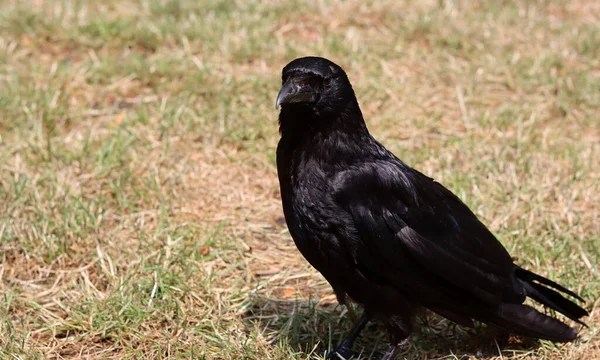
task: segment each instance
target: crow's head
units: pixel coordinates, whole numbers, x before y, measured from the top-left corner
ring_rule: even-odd
[[[318,113],[334,111],[344,106],[350,101],[355,101],[354,93],[344,70],[336,64],[324,58],[318,57],[302,57],[294,60],[284,67],[282,74],[282,87],[277,97],[276,108],[282,107],[297,107],[308,108]]]

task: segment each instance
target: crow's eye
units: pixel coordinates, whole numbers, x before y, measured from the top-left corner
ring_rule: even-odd
[[[323,84],[326,87],[330,86],[331,82],[331,78],[330,77],[326,77],[325,79],[324,77]]]
[[[308,88],[315,87],[318,83],[319,82],[315,79],[311,78],[301,78],[296,81],[296,84],[301,88]]]

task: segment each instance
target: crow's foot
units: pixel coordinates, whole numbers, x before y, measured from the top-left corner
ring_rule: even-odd
[[[349,360],[353,358],[358,360],[359,354],[351,350],[351,344],[349,340],[344,340],[336,349],[328,353],[326,359],[329,360]]]
[[[398,356],[400,353],[404,351],[408,344],[408,338],[407,338],[395,345],[390,346],[386,352],[381,359],[382,360],[395,360]]]

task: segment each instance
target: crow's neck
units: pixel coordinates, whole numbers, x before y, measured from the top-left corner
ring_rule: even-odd
[[[298,150],[326,159],[330,157],[332,161],[336,161],[353,156],[358,156],[368,150],[364,147],[371,145],[373,139],[368,131],[358,104],[354,101],[350,103],[335,113],[316,113],[310,109],[298,108],[283,108],[279,118],[281,142],[285,144],[286,152],[291,152]]]

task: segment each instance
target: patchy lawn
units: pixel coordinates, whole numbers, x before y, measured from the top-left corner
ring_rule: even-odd
[[[282,67],[296,56],[325,55],[347,69],[372,134],[407,163],[444,183],[474,209],[517,259],[519,264],[555,279],[585,297],[591,315],[579,341],[565,345],[509,337],[484,325],[468,330],[430,314],[417,320],[424,325],[413,335],[406,359],[600,359],[600,268],[600,4],[597,0],[517,1],[330,1],[310,2],[186,0],[29,0],[0,2],[0,358],[94,358],[305,359],[318,357],[347,332],[357,312],[337,306],[331,289],[297,252],[283,222],[274,158],[278,138],[275,102]],[[386,348],[385,332],[376,324],[371,324],[358,344],[366,354]]]

